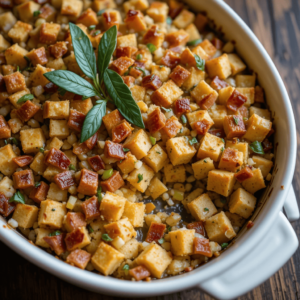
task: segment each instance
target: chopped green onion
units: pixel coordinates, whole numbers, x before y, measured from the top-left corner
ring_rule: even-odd
[[[151,53],[155,52],[156,50],[156,46],[151,43],[149,43],[148,42],[147,47]]]
[[[221,152],[224,152],[224,147],[222,147],[221,150]]]
[[[40,15],[41,13],[42,12],[38,10],[33,12],[33,16],[36,17]]]
[[[100,34],[101,32],[102,31],[98,30],[94,32],[93,35],[94,36],[96,36]]]
[[[234,116],[233,117],[234,121],[236,125],[239,125],[239,118],[238,118]]]
[[[9,138],[6,140],[5,141],[6,146],[9,142],[11,142],[15,145],[18,146],[19,144],[18,140],[16,138],[12,137]]]
[[[125,152],[129,152],[131,150],[127,148],[123,148],[124,153]]]
[[[161,154],[161,152],[156,151],[157,154]]]
[[[52,211],[56,211],[56,209],[54,208],[52,208]]]
[[[185,115],[183,115],[181,116],[181,120],[185,125],[187,123],[187,119]]]
[[[170,226],[167,227],[168,232],[170,232],[172,229],[172,227]]]
[[[99,187],[97,191],[97,197],[99,202],[101,202],[102,198],[102,187]]]
[[[122,268],[122,270],[124,270],[126,275],[127,275],[130,268],[128,264],[125,264]]]
[[[198,141],[196,138],[197,137],[193,137],[190,141],[189,139],[189,144],[192,145],[199,142]]]
[[[249,145],[251,146],[249,146],[251,150],[255,153],[260,154],[265,154],[261,142],[258,141],[254,141],[254,142]]]
[[[174,194],[173,199],[176,200],[180,201],[184,200],[184,192],[181,192],[177,190],[174,190]]]
[[[141,60],[143,58],[142,54],[138,54],[136,57],[137,60]]]
[[[97,13],[97,16],[101,16],[105,11],[107,9],[101,9],[103,10],[99,10]]]
[[[138,183],[140,183],[143,179],[143,174],[138,174]]]
[[[222,137],[221,139],[224,144],[225,142],[225,141]]]
[[[169,25],[171,25],[173,21],[171,17],[168,16],[166,20],[166,23]]]
[[[102,176],[102,180],[106,180],[110,178],[113,174],[113,169],[112,168],[108,170],[105,170]]]
[[[69,165],[69,170],[74,170],[75,172],[76,169],[74,165],[72,164]]]
[[[166,112],[171,112],[173,110],[171,108],[169,109],[162,107],[160,108]]]
[[[143,75],[147,75],[146,74],[145,70],[139,67],[136,67],[136,69],[141,71],[143,74]]]
[[[96,27],[96,25],[92,25],[87,28],[90,30],[90,31],[95,29]]]
[[[113,241],[113,239],[107,234],[102,234],[102,238],[101,236],[102,240],[103,240],[107,242]]]
[[[163,244],[165,242],[164,238],[162,238],[158,240],[159,245],[160,244]]]
[[[17,66],[17,72],[21,71],[20,70],[19,66]]]
[[[194,54],[195,59],[196,63],[196,67],[200,70],[204,71],[205,69],[205,60],[200,58],[197,54]]]
[[[44,151],[46,150],[42,147],[38,150],[42,153],[46,152]]]
[[[62,233],[58,230],[56,231],[55,231],[49,234],[50,238],[52,236],[57,236],[61,234]]]
[[[204,208],[204,211],[209,211],[209,209],[208,208]]]
[[[202,41],[201,37],[200,39],[198,39],[187,42],[187,46],[195,46],[201,43]]]
[[[35,184],[35,188],[39,187],[41,184],[40,182],[36,182]]]
[[[88,229],[89,233],[93,233],[94,231],[94,230],[89,224]]]
[[[207,160],[204,159],[204,163],[207,163]]]
[[[30,100],[34,99],[34,95],[32,94],[25,94],[27,95],[23,95],[22,97],[18,99],[17,104],[19,104],[27,101]]]
[[[149,137],[152,145],[154,146],[156,143],[156,138],[155,138],[151,136]]]
[[[222,249],[226,248],[227,246],[228,248],[228,243],[222,243],[221,246]]]

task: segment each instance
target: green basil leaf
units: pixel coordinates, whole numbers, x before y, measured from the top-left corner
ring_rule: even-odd
[[[195,46],[201,43],[202,41],[201,37],[200,39],[198,39],[187,42],[187,46]]]
[[[106,68],[104,75],[104,82],[108,93],[111,98],[118,109],[125,119],[131,123],[141,128],[145,128],[140,110],[133,98],[130,90],[126,84],[123,81],[122,77],[114,71]]]
[[[99,79],[101,83],[104,75],[104,73],[108,66],[111,58],[116,47],[117,41],[117,28],[114,24],[114,26],[107,30],[103,35],[100,41],[98,48],[98,59],[97,63],[99,75]]]
[[[197,54],[194,54],[195,59],[196,63],[196,67],[200,70],[204,71],[205,67],[205,60],[201,59]]]
[[[80,27],[72,23],[69,23],[70,31],[76,60],[80,68],[85,75],[94,80],[96,79],[97,75],[96,63],[96,59],[94,51],[90,40]]]
[[[88,113],[85,118],[82,129],[80,141],[82,143],[88,139],[95,134],[98,129],[100,128],[102,121],[102,119],[106,112],[106,101],[102,101],[102,102],[95,105]]]
[[[255,153],[260,154],[265,154],[261,142],[258,141],[254,141],[254,142],[249,145],[251,146],[249,146],[251,150]]]
[[[90,97],[98,95],[96,91],[92,85],[87,81],[78,75],[70,71],[62,70],[55,70],[57,71],[46,72],[48,73],[43,74],[47,79],[57,85],[63,89],[73,93],[87,97]]]
[[[19,99],[17,102],[17,104],[19,104],[25,102],[29,100],[31,100],[35,97],[31,94],[28,94],[24,95],[20,98]]]
[[[9,200],[10,204],[12,202],[25,204],[25,199],[23,195],[20,191],[17,191]]]

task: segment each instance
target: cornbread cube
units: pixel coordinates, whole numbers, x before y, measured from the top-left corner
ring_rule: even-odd
[[[235,137],[239,137],[243,136],[246,132],[246,129],[244,121],[242,116],[241,115],[237,115],[233,116],[234,115],[227,115],[229,116],[225,116],[223,124],[225,134],[226,134],[227,139],[231,139]]]
[[[118,249],[123,255],[124,253],[125,259],[133,259],[137,257],[139,252],[139,247],[140,243],[134,238],[125,243],[122,247]]]
[[[248,123],[247,131],[243,137],[244,138],[251,141],[251,142],[256,141],[262,142],[272,128],[272,122],[263,118],[256,114],[254,114],[249,118]]]
[[[230,221],[223,211],[221,211],[221,212],[207,219],[205,223],[205,229],[210,240],[218,243],[221,244],[229,241],[236,236],[236,234],[232,226]]]
[[[59,24],[51,23],[44,23],[41,25],[40,34],[40,42],[44,44],[54,44],[57,40],[58,35],[60,30],[60,26]],[[67,0],[63,0],[65,1]]]
[[[119,266],[125,258],[124,254],[123,254],[104,242],[101,242],[98,247],[91,259],[91,262],[94,268],[98,271],[107,276],[107,275],[111,275]]]
[[[253,194],[257,191],[261,189],[266,187],[262,173],[260,168],[259,168],[252,171],[253,173],[253,177],[247,179],[242,182],[242,185],[245,190]]]
[[[218,97],[218,92],[213,89],[203,80],[190,92],[191,95],[196,101],[200,106],[207,97],[210,96],[210,107],[214,104]],[[206,109],[208,108],[203,108]]]
[[[130,221],[133,227],[143,227],[144,218],[145,210],[145,204],[140,202],[141,203],[132,203],[128,201],[126,201],[123,216],[122,215],[123,219],[125,216]]]
[[[108,114],[103,117],[103,122],[110,136],[112,135],[112,129],[119,124],[125,119],[117,109]]]
[[[207,177],[209,172],[210,171],[215,169],[213,160],[211,158],[207,157],[192,164],[192,167],[194,172],[194,176],[198,181]]]
[[[66,101],[46,101],[43,107],[43,115],[44,119],[48,118],[55,119],[67,119],[69,116],[69,100],[64,100]]]
[[[161,247],[154,242],[153,242],[145,248],[141,254],[135,259],[136,264],[144,266],[148,269],[152,276],[156,277],[157,278],[161,278],[161,277],[163,273],[167,268],[170,263],[171,263],[172,259],[168,254],[166,250]]]
[[[235,213],[241,216],[246,219],[250,217],[255,207],[256,203],[256,197],[241,188],[239,188],[231,195],[229,203],[229,210],[231,213]]]
[[[53,71],[53,69],[47,68],[46,68],[38,64],[35,69],[31,74],[29,78],[30,81],[33,87],[38,86],[40,85],[44,87],[48,82],[49,84],[49,80],[44,76],[42,75],[48,72]]]
[[[20,130],[20,139],[22,147],[22,150],[26,153],[34,153],[38,152],[40,148],[44,147],[45,143],[45,137],[43,132],[41,128],[36,128],[32,129]]]
[[[4,32],[8,32],[13,26],[17,21],[17,20],[13,13],[9,11],[8,12],[2,13],[0,16],[0,27]]]
[[[20,72],[16,72],[11,74],[3,77],[7,90],[8,93],[10,94],[18,92],[26,89],[25,77]]]
[[[199,196],[196,199],[191,202],[187,204],[189,210],[193,217],[198,221],[204,221],[208,218],[217,213],[217,209],[212,201],[208,195],[209,194],[203,194]]]
[[[12,27],[8,33],[8,36],[12,39],[14,43],[17,43],[26,42],[29,36],[29,33],[32,29],[32,25],[26,23],[20,22],[22,21],[17,21],[17,23]]]
[[[25,229],[27,228],[31,228],[36,221],[38,216],[38,213],[39,209],[35,206],[18,203],[14,211],[12,218],[18,222],[18,226]]]
[[[33,171],[39,175],[42,175],[45,171],[47,167],[44,163],[44,154],[40,152],[38,152],[35,156],[32,163],[31,163],[30,167]]]
[[[136,35],[134,34],[127,34],[129,35],[125,35],[117,37],[117,47],[137,47],[137,42]]]
[[[214,127],[219,128],[223,128],[223,125],[224,121],[226,115],[227,117],[227,110],[225,105],[214,105],[208,112],[214,123]]]
[[[161,23],[165,22],[168,14],[168,5],[165,3],[155,1],[154,3],[153,1],[147,11],[147,15],[151,17],[154,21],[156,23]]]
[[[232,193],[234,185],[236,180],[233,173],[227,171],[219,170],[213,170],[208,173],[207,190],[212,191],[213,191],[226,197],[230,195]]]
[[[29,2],[25,2],[17,6],[18,14],[19,12],[19,17],[21,20],[22,21],[27,23],[31,22],[34,18],[34,12],[39,10],[40,6],[39,4],[34,2],[35,1],[27,1]]]
[[[97,14],[90,8],[89,8],[85,11],[77,18],[76,23],[78,24],[82,24],[86,26],[87,27],[98,24]]]
[[[184,165],[180,165],[174,166],[171,164],[167,164],[164,168],[164,173],[166,180],[166,182],[185,182],[186,178],[186,173]]]
[[[51,165],[47,167],[43,174],[43,177],[49,181],[51,182],[54,181],[55,174],[56,175],[58,174],[62,171],[59,168]]]
[[[206,110],[199,110],[194,112],[188,113],[186,115],[189,123],[193,130],[195,127],[196,122],[203,122],[207,127],[206,129],[208,130],[214,123],[209,114]]]
[[[199,44],[207,54],[209,57],[210,58],[211,58],[216,54],[217,50],[215,46],[207,39],[204,40]]]
[[[0,115],[0,139],[6,139],[10,137],[11,137],[11,130],[9,126],[4,117]]]
[[[53,231],[50,229],[40,228],[36,228],[38,229],[35,229],[36,235],[36,239],[35,243],[36,245],[44,248],[48,248],[50,247],[48,243],[44,240],[44,237],[49,236],[49,234]]]
[[[8,97],[8,98],[11,103],[15,108],[19,108],[23,105],[22,104],[18,104],[17,101],[23,96],[27,94],[30,94],[30,92],[26,87],[26,89],[19,92],[13,94]]]
[[[187,137],[174,137],[176,138],[169,139],[166,144],[167,153],[168,153],[171,162],[174,166],[189,163],[193,157],[196,153],[197,152],[193,145],[190,145],[189,141]]]
[[[271,121],[271,114],[269,110],[268,109],[264,109],[258,108],[254,106],[251,106],[249,109],[249,114],[250,118],[253,114],[256,114],[261,117],[270,121]]]
[[[236,75],[235,79],[236,81],[236,87],[255,87],[256,78],[255,74],[251,75]]]
[[[247,98],[247,100],[244,104],[244,106],[248,107],[254,103],[255,101],[255,88],[251,87],[248,87],[242,88],[239,87],[235,89]]]
[[[144,100],[146,93],[146,88],[138,85],[134,85],[134,86],[130,88],[132,95],[133,99],[137,102],[141,101],[145,101]]]
[[[255,168],[259,168],[261,170],[263,177],[265,177],[269,174],[271,169],[273,165],[273,162],[270,160],[264,158],[260,156],[254,156],[256,155],[252,156],[252,159],[255,163]]]
[[[192,51],[192,55],[194,56],[194,54],[198,55],[200,58],[206,61],[208,61],[210,57],[209,56],[203,48],[199,45],[195,47]],[[196,62],[194,58],[194,61],[192,65],[195,66],[196,66]],[[190,55],[189,56],[192,62],[192,56],[191,58],[190,53],[186,53]]]
[[[185,90],[189,90],[195,86],[197,86],[199,83],[200,82],[205,79],[205,72],[196,68],[192,67],[187,70],[191,73],[190,74],[189,77],[185,80],[182,86],[183,89]]]
[[[181,230],[171,231],[169,234],[171,241],[171,250],[174,255],[178,256],[182,256],[189,255],[193,254],[193,243],[195,235],[195,231],[196,230],[193,229],[189,230]]]
[[[166,152],[157,144],[156,145],[152,147],[150,151],[148,152],[147,156],[144,157],[144,162],[153,169],[156,173],[160,171],[165,165],[167,162],[168,164],[168,156]]]
[[[130,149],[133,155],[139,160],[145,157],[152,146],[151,142],[145,130],[141,129],[140,130],[133,132],[125,141],[123,145],[124,148],[126,148]]]
[[[61,190],[57,184],[55,183],[51,183],[50,186],[47,196],[47,199],[55,200],[57,201],[66,202],[68,198],[68,190]]]
[[[137,161],[136,157],[129,152],[128,153],[127,152],[124,160],[117,162],[117,165],[120,170],[123,174],[127,174],[134,170],[135,168],[135,164]]]
[[[232,172],[236,172],[243,164],[243,153],[238,151],[239,150],[228,148],[226,148],[222,153],[219,164],[219,169],[228,170],[226,171]]]
[[[161,31],[160,30],[158,25],[151,25],[146,32],[143,37],[143,43],[146,44],[150,43],[154,45],[157,49],[160,48],[164,40],[164,33]]]
[[[247,164],[248,158],[248,144],[247,142],[241,143],[243,142],[239,142],[235,139],[231,140],[227,140],[226,143],[226,148],[228,148],[237,149],[238,151],[243,153],[243,158],[244,164]]]
[[[8,121],[8,124],[10,128],[12,133],[14,134],[20,131],[20,130],[23,125],[22,121],[18,118],[13,118]]]
[[[28,169],[26,170],[24,170],[16,172],[13,175],[14,188],[17,189],[26,189],[34,186],[34,179],[32,170]]]
[[[217,76],[221,79],[225,79],[229,77],[231,74],[231,67],[229,59],[227,54],[223,54],[223,55],[216,58],[210,60],[206,62],[206,69],[210,78]]]
[[[153,65],[152,64],[151,71],[151,75],[157,75],[163,83],[167,81],[171,72],[171,69],[165,66]]]
[[[55,201],[47,199],[47,200],[42,201],[40,205],[40,210],[38,219],[38,223],[39,227],[51,229],[60,229],[62,226],[64,217],[67,213],[66,205],[62,203]]]
[[[2,52],[4,51],[12,45],[3,37],[4,36],[0,34],[0,51]]]
[[[144,15],[139,11],[135,10],[131,10],[129,11],[128,11],[125,19],[124,20],[125,25],[126,23],[127,28],[135,30],[137,32],[139,32],[147,29],[147,27],[146,23],[144,19]]]
[[[91,239],[86,228],[87,227],[80,227],[71,232],[66,234],[65,243],[66,243],[66,247],[68,251],[72,251],[79,248],[80,249],[85,247],[91,243]]]
[[[55,148],[59,150],[62,146],[63,145],[63,141],[57,138],[57,137],[53,137],[51,141],[49,141],[49,144],[47,140],[47,145],[46,149],[49,150],[52,148]]]
[[[170,80],[166,82],[158,89],[151,95],[151,99],[154,104],[165,107],[170,107],[175,100],[177,100],[183,93],[183,91],[171,80]]]
[[[219,95],[218,100],[217,102],[222,105],[226,105],[227,101],[235,90],[235,88],[231,86],[227,86],[227,87],[222,88],[218,91]]]
[[[124,9],[126,13],[131,9],[143,11],[147,9],[149,6],[149,4],[147,0],[132,0],[125,2],[123,5],[123,9]]]
[[[241,228],[245,222],[246,220],[237,214],[230,213],[229,211],[226,211],[225,214],[227,216],[231,223],[233,227],[237,227]]]
[[[56,137],[60,139],[64,139],[68,137],[69,135],[69,128],[67,124],[67,120],[54,120],[50,119],[49,134],[50,137]]]
[[[238,55],[234,53],[230,53],[232,54],[228,54],[228,58],[230,63],[231,69],[231,71],[232,75],[236,75],[236,74],[241,72],[246,69],[246,66]]]
[[[137,190],[141,192],[145,192],[145,191],[149,185],[151,180],[154,176],[155,174],[153,170],[149,167],[147,165],[143,164],[139,169],[136,169],[130,173],[128,177],[126,178],[129,183],[134,186]]]
[[[91,99],[92,98],[87,98],[89,99],[81,100],[71,100],[70,104],[70,108],[78,111],[86,115],[91,109],[93,106]]]
[[[146,194],[147,196],[151,196],[154,201],[156,199],[164,193],[168,191],[168,188],[156,177],[154,177],[151,181],[149,186],[148,187],[147,191],[146,189]]]
[[[181,29],[185,28],[192,23],[193,23],[195,19],[195,15],[191,12],[185,9],[184,8],[174,20],[173,23],[177,28]]]
[[[9,198],[13,196],[13,195],[16,191],[13,186],[13,182],[9,177],[5,176],[0,182],[0,193],[2,193],[5,197]]]
[[[29,52],[17,44],[15,44],[7,49],[6,48],[5,55],[6,62],[8,65],[19,66],[21,70],[27,66],[27,60],[23,57]]]
[[[224,148],[225,144],[224,145],[224,140],[218,137],[208,133],[207,132],[200,142],[200,146],[197,154],[197,158],[201,159],[209,157],[214,161],[218,161],[220,156],[222,152],[222,148]]]
[[[78,17],[81,13],[83,6],[83,2],[78,0],[62,0],[61,13],[63,15]]]
[[[45,48],[43,47],[39,47],[41,48],[35,49],[33,50],[28,53],[27,56],[30,60],[33,66],[37,66],[38,64],[43,65],[45,65],[48,61]]]
[[[101,202],[100,206],[100,210],[101,214],[106,220],[111,221],[118,221],[121,217],[123,214],[125,206],[126,200],[124,197],[122,197],[110,192],[106,192],[106,193]]]
[[[185,28],[185,30],[189,35],[189,40],[188,40],[189,42],[197,40],[201,38],[201,36],[196,26],[193,23],[189,25]]]

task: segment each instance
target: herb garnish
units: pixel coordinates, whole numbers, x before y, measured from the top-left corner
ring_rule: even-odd
[[[187,42],[187,46],[195,46],[201,43],[202,41],[201,37],[200,39],[198,39]]]
[[[122,270],[124,270],[126,275],[127,275],[130,268],[128,264],[125,264],[122,268]]]
[[[166,20],[166,23],[169,25],[171,25],[173,21],[171,17],[168,16]]]
[[[41,13],[42,12],[38,10],[33,12],[33,16],[36,17],[40,15]]]
[[[97,197],[99,202],[103,201],[102,200],[102,187],[99,187],[97,191]]]
[[[102,240],[103,240],[107,242],[113,241],[113,239],[107,234],[102,234],[102,238],[101,236]]]
[[[159,245],[160,244],[163,244],[165,242],[164,238],[162,238],[158,240]]]
[[[87,28],[90,30],[90,31],[95,29],[96,27],[96,25],[92,25]]]
[[[46,152],[44,151],[46,150],[42,147],[38,150],[42,153]]]
[[[71,170],[75,171],[76,169],[74,165],[72,164],[69,165],[69,170]]]
[[[204,212],[205,210],[206,212],[210,210],[208,208],[204,208]]]
[[[97,16],[101,16],[105,11],[107,9],[101,9],[103,10],[99,10],[97,13]]]
[[[228,247],[228,243],[222,243],[221,246],[223,250],[224,248]]]
[[[23,195],[20,191],[17,191],[9,200],[10,204],[12,202],[25,204],[25,199]]]
[[[184,124],[187,123],[187,120],[185,115],[182,115],[181,118],[181,120]]]
[[[200,58],[197,54],[194,54],[195,59],[196,63],[196,67],[200,70],[204,71],[205,67],[205,60]]]
[[[138,174],[138,182],[136,183],[140,183],[143,179],[143,174]]]
[[[194,136],[190,141],[189,139],[189,144],[192,145],[199,142],[198,141]]]
[[[257,141],[255,141],[249,145],[250,149],[255,153],[260,154],[265,154],[261,142]]]
[[[11,142],[15,145],[18,146],[19,145],[19,141],[14,137],[11,137],[5,140],[4,141],[6,145]]]
[[[234,116],[233,115],[233,119],[236,125],[239,125],[239,118],[238,118]]]
[[[162,107],[160,108],[166,112],[171,112],[173,110],[171,108],[169,109]]]
[[[62,233],[58,230],[56,231],[55,231],[49,234],[50,237],[55,236],[57,236],[61,234]]]
[[[143,58],[142,54],[138,54],[136,57],[137,60],[141,60]]]
[[[34,188],[38,188],[41,184],[40,182],[36,182],[34,186],[36,187]]]
[[[34,99],[34,95],[32,94],[28,94],[24,95],[20,98],[19,99],[17,102],[17,104],[19,104],[27,101],[30,100]]]
[[[127,148],[123,148],[124,153],[125,152],[129,152],[131,150]]]
[[[148,43],[147,46],[148,50],[152,53],[156,51],[156,46],[151,43]]]
[[[140,110],[133,98],[130,90],[119,74],[112,70],[108,69],[108,65],[115,50],[117,42],[117,27],[113,26],[103,34],[98,47],[98,59],[97,63],[92,45],[86,34],[75,24],[69,23],[70,31],[76,60],[80,68],[85,75],[92,80],[93,85],[82,77],[70,71],[64,70],[57,70],[43,74],[46,78],[64,90],[83,96],[86,98],[97,96],[101,98],[87,114],[83,124],[80,141],[82,143],[95,134],[100,127],[102,122],[102,118],[106,112],[106,105],[108,101],[113,102],[124,118],[131,123],[141,128],[145,128]]]
[[[93,233],[94,231],[94,229],[90,226],[92,225],[88,225],[88,229],[89,233]]]
[[[150,139],[150,141],[153,146],[156,144],[156,138],[155,138],[151,136],[149,137]]]

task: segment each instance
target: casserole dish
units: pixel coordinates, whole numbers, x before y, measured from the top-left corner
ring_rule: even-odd
[[[297,248],[298,242],[294,232],[288,222],[280,211],[289,192],[295,164],[296,150],[296,134],[293,115],[287,94],[277,71],[265,51],[252,33],[234,12],[222,2],[218,1],[200,2],[188,1],[189,5],[197,11],[206,11],[208,16],[216,20],[216,26],[226,33],[225,38],[236,42],[236,47],[238,52],[252,69],[259,74],[259,82],[265,89],[268,103],[273,114],[276,131],[275,142],[276,146],[276,158],[272,182],[265,192],[253,219],[255,226],[247,232],[243,230],[230,249],[220,257],[212,261],[201,268],[186,274],[149,283],[137,283],[121,281],[107,277],[100,277],[94,274],[75,269],[68,265],[62,263],[46,253],[36,248],[6,227],[1,220],[0,236],[2,241],[29,260],[61,278],[93,291],[121,296],[124,295],[134,297],[157,295],[174,292],[198,285],[201,288],[219,298],[231,298],[236,297],[257,285],[270,276],[286,262]],[[290,202],[286,211],[298,212]],[[290,215],[293,219],[297,219],[297,213]],[[294,199],[291,194],[289,201]]]

